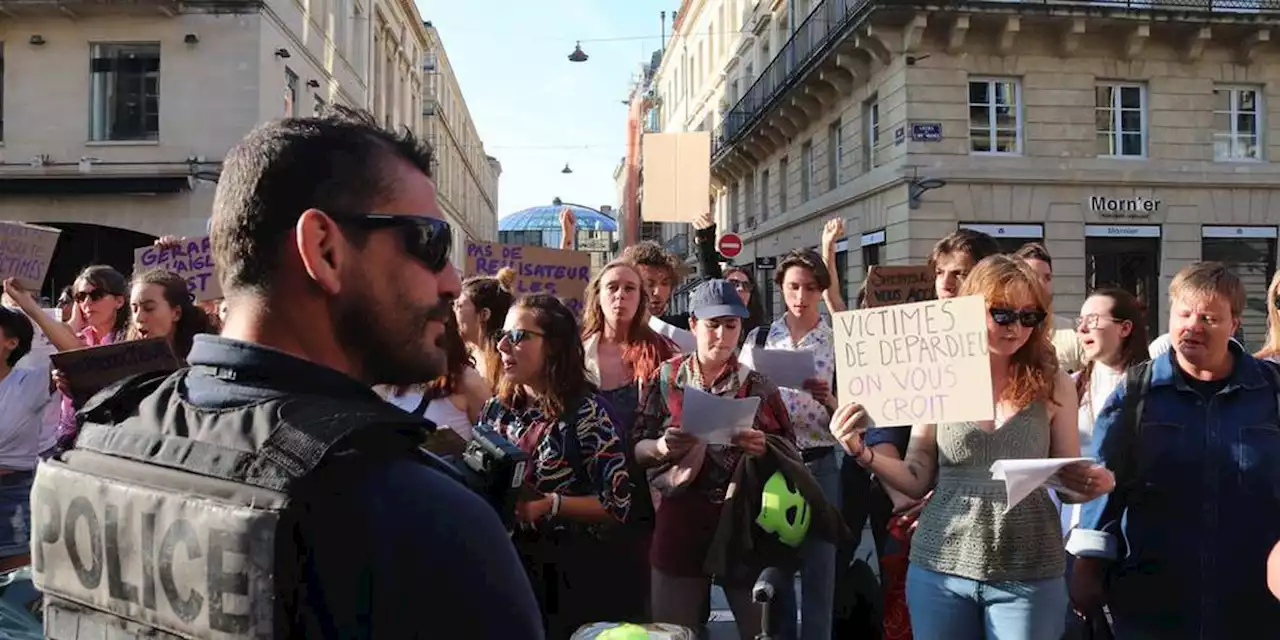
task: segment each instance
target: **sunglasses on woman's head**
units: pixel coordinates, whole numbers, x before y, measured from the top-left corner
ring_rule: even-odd
[[[87,299],[96,302],[111,294],[103,290],[98,289],[76,292],[73,296],[74,301],[78,303],[84,303]]]
[[[508,330],[499,330],[495,335],[497,343],[505,339],[513,346],[518,345],[530,337],[535,336],[542,336],[543,334],[535,331],[523,329],[512,329]]]
[[[1047,315],[1044,311],[1037,310],[1029,311],[1021,311],[1013,309],[1003,308],[991,308],[989,312],[991,317],[996,324],[1000,326],[1007,326],[1018,323],[1027,328],[1033,328],[1039,325],[1046,319]]]
[[[422,263],[433,272],[438,273],[450,267],[449,255],[452,244],[452,233],[450,224],[444,220],[423,215],[395,215],[372,213],[334,212],[324,212],[340,224],[348,224],[368,230],[385,229],[395,229],[400,232],[404,245],[405,252]]]

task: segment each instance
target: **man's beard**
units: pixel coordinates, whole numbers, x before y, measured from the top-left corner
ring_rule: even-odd
[[[406,386],[425,383],[443,375],[447,370],[444,351],[437,345],[428,343],[427,328],[430,322],[440,322],[442,312],[452,312],[449,300],[443,300],[431,307],[411,307],[398,305],[392,310],[383,308],[358,289],[361,294],[334,303],[336,338],[359,363],[362,380],[371,385],[381,384]]]

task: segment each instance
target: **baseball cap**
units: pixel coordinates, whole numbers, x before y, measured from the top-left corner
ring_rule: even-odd
[[[710,279],[699,284],[692,293],[690,299],[690,312],[693,317],[701,319],[707,319],[730,316],[742,318],[747,318],[750,314],[732,283],[724,279]]]

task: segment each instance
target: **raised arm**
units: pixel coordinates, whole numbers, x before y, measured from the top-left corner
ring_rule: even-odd
[[[24,289],[15,279],[11,278],[4,281],[4,292],[44,333],[58,351],[67,351],[79,349],[85,346],[79,339],[70,326],[48,316],[40,307],[32,294]]]
[[[847,310],[847,306],[840,289],[841,275],[838,269],[836,258],[836,241],[845,234],[843,218],[834,218],[827,221],[824,227],[822,238],[822,256],[831,284],[823,293],[823,298],[829,312],[833,314]]]

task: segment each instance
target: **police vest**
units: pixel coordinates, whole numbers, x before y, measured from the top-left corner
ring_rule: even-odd
[[[452,467],[418,449],[426,422],[385,403],[344,401],[318,396],[284,395],[231,410],[201,410],[184,399],[187,371],[131,378],[98,393],[79,414],[83,425],[74,448],[39,466],[32,492],[32,563],[35,585],[45,593],[45,636],[53,640],[100,638],[267,639],[288,631],[291,623],[280,619],[279,586],[287,592],[293,585],[277,584],[276,534],[294,482],[312,472],[335,446],[371,455],[413,456],[452,475]]]

